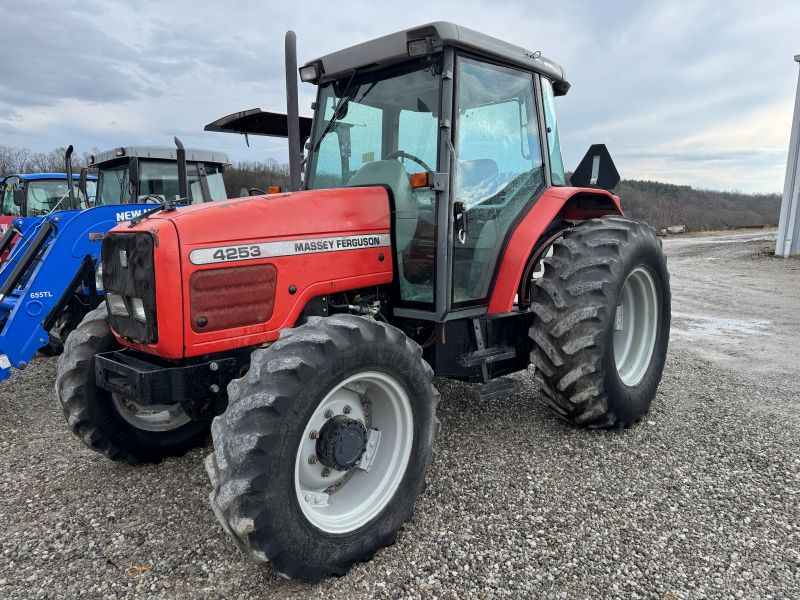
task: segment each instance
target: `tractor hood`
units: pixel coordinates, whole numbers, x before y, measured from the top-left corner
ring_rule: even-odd
[[[388,231],[390,214],[388,192],[382,187],[350,188],[293,192],[236,199],[180,208],[175,211],[156,213],[130,229],[126,223],[119,227],[120,232],[148,231],[157,235],[166,220],[176,228],[181,247],[204,247],[225,244],[245,243],[270,239],[289,239],[328,234]]]

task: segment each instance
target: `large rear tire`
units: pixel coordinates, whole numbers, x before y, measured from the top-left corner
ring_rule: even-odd
[[[648,410],[660,381],[666,358],[670,324],[670,289],[665,257],[655,231],[647,224],[616,216],[587,221],[565,232],[553,245],[553,254],[544,260],[544,274],[533,283],[534,295],[531,308],[537,317],[529,332],[532,343],[531,359],[544,401],[557,415],[575,425],[591,427],[625,427],[640,419]]]
[[[396,328],[365,317],[338,315],[326,318],[311,317],[304,326],[284,331],[275,345],[253,352],[249,374],[228,384],[229,409],[211,424],[215,452],[206,458],[206,467],[213,486],[209,502],[227,534],[255,561],[270,562],[284,576],[315,582],[326,576],[343,574],[355,563],[369,560],[378,549],[393,543],[401,526],[412,517],[415,501],[424,489],[425,475],[432,458],[438,394],[432,384],[433,371],[422,358],[421,348]]]
[[[57,366],[56,393],[70,428],[86,446],[105,455],[112,460],[131,463],[158,462],[168,456],[180,456],[190,449],[203,444],[207,438],[211,417],[195,421],[190,420],[178,403],[166,406],[161,410],[144,410],[129,401],[119,398],[100,388],[95,384],[94,355],[120,348],[109,327],[105,302],[88,313],[78,326],[67,338]]]

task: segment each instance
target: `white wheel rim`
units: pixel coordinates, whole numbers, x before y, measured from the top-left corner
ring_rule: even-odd
[[[628,276],[621,291],[616,310],[613,340],[614,353],[617,371],[622,382],[630,387],[640,384],[651,362],[656,340],[658,317],[658,298],[654,280],[649,270],[643,267],[637,267]]]
[[[141,406],[112,393],[113,402],[118,412],[124,420],[137,429],[154,432],[164,432],[174,430],[188,423],[191,419],[179,404],[158,406]]]
[[[406,471],[413,444],[413,414],[407,393],[397,380],[385,373],[370,371],[353,375],[335,386],[317,406],[307,424],[299,441],[295,463],[294,482],[297,501],[306,519],[314,526],[327,533],[340,534],[351,532],[367,524],[383,510],[394,496]],[[366,452],[375,452],[368,472],[358,465],[345,472],[327,468],[316,459],[316,440],[311,432],[319,432],[328,419],[325,414],[329,411],[334,415],[345,415],[364,424],[368,431],[375,430],[379,432],[379,440]],[[374,432],[367,445],[375,441]]]

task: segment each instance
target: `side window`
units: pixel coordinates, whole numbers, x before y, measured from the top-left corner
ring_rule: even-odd
[[[6,185],[3,190],[2,207],[2,215],[9,216],[19,216],[20,212],[20,208],[15,205],[13,201],[13,193],[14,185]]]
[[[203,202],[202,184],[201,184],[197,166],[197,163],[187,163],[187,178],[190,200],[190,204],[198,204]],[[175,165],[176,175],[175,183],[177,192],[178,187],[177,172],[177,165]]]
[[[205,164],[206,177],[210,192],[211,200],[223,200],[227,198],[227,194],[223,177],[223,172],[220,165],[212,164]]]
[[[537,121],[533,74],[518,70],[490,64],[459,55],[457,59],[456,94],[457,112],[455,122],[457,163],[455,171],[453,201],[462,204],[466,213],[457,225],[453,270],[453,304],[478,302],[486,298],[503,242],[517,216],[544,187],[545,181]]]
[[[554,185],[565,185],[565,175],[561,150],[555,110],[555,98],[551,81],[543,77],[541,79],[542,84],[543,100],[545,116],[545,120],[547,127],[547,137],[552,176],[552,181]]]

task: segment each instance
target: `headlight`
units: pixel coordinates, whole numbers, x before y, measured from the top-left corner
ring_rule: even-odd
[[[302,82],[312,82],[318,78],[318,67],[317,63],[312,63],[314,64],[307,65],[300,68],[299,71],[300,78]]]
[[[106,300],[109,310],[112,315],[125,317],[129,316],[128,311],[123,299],[119,294],[109,293],[106,296]]]
[[[141,298],[135,297],[131,297],[130,301],[132,313],[133,318],[137,320],[142,322],[146,322],[146,316],[143,301]]]
[[[95,272],[95,283],[97,291],[103,291],[103,280],[102,273],[103,275],[102,267],[102,263],[98,261],[97,266]]]

